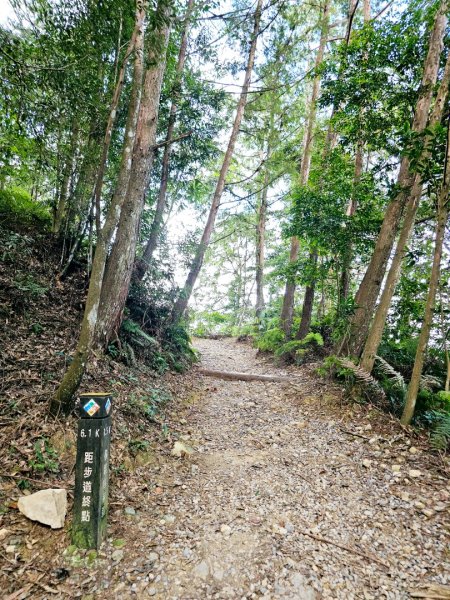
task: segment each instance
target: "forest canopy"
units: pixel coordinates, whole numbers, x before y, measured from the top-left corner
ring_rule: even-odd
[[[44,232],[60,254],[56,285],[80,268],[85,274],[85,293],[79,338],[48,410],[55,416],[68,413],[92,353],[100,349],[123,361],[145,360],[157,371],[184,369],[196,359],[188,335],[247,335],[261,352],[271,352],[283,363],[321,362],[321,368],[344,382],[353,395],[380,403],[406,423],[426,423],[441,428],[437,444],[446,445],[450,436],[450,311],[449,268],[450,44],[447,0],[348,0],[267,0],[245,1],[104,0],[11,0],[12,14],[0,27],[0,215],[3,228]]]

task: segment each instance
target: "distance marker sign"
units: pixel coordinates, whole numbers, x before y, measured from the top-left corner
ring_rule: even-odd
[[[80,395],[78,409],[80,419],[78,425],[76,466],[72,537],[73,542],[77,547],[89,549],[99,548],[106,532],[108,509],[109,459],[111,428],[111,418],[112,398],[110,394],[104,393],[89,393]]]

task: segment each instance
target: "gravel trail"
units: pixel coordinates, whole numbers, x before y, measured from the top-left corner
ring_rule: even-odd
[[[140,537],[141,550],[130,567],[128,577],[112,587],[116,595],[173,599],[321,599],[410,599],[410,590],[431,582],[448,584],[450,572],[448,542],[450,487],[422,451],[397,427],[397,435],[385,437],[378,427],[379,414],[364,409],[344,424],[330,383],[320,380],[306,367],[296,371],[302,382],[294,388],[285,384],[218,380],[202,377],[203,392],[180,409],[182,430],[180,440],[191,454],[180,458],[168,455],[159,468],[156,484],[161,487],[161,499],[130,518],[130,526]],[[282,375],[287,372],[257,357],[255,351],[247,345],[228,340],[196,340],[196,345],[202,356],[202,366],[213,369]]]

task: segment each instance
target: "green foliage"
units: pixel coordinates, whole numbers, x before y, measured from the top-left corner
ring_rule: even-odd
[[[446,450],[450,443],[450,410],[446,412],[434,411],[430,415],[432,419],[433,427],[431,437],[431,442],[434,448],[438,450]]]
[[[36,335],[37,335],[41,334],[44,330],[44,327],[39,322],[35,322],[30,326],[30,330]]]
[[[149,445],[149,442],[145,440],[141,440],[137,439],[135,440],[131,440],[128,442],[128,446],[130,453],[134,456],[136,456],[138,452],[144,452],[148,449]]]
[[[319,333],[309,332],[301,341],[301,342],[303,346],[310,345],[315,345],[319,347],[323,347],[324,345],[324,341],[322,335]]]
[[[193,321],[192,332],[194,336],[200,337],[213,334],[224,333],[223,326],[226,325],[228,330],[229,326],[229,316],[226,315],[218,311],[199,311],[193,315]]]
[[[450,392],[442,390],[437,393],[438,398],[444,402],[448,404],[448,407],[450,411]]]
[[[315,333],[311,332],[301,340],[293,340],[285,343],[276,349],[275,356],[286,362],[295,362],[296,364],[300,364],[304,362],[306,358],[314,356],[315,352],[324,345],[324,341],[320,333]]]
[[[265,352],[274,352],[282,345],[285,340],[285,335],[283,331],[276,327],[265,331],[256,341],[256,346],[260,351]]]
[[[26,274],[28,275],[20,274],[13,282],[14,287],[28,297],[36,299],[42,297],[48,292],[48,288],[44,286],[35,280],[32,275]]]
[[[386,394],[383,388],[375,378],[346,357],[340,357],[332,355],[326,358],[320,371],[323,374],[328,373],[328,375],[336,378],[344,382],[349,397],[356,401],[366,401],[386,407]]]
[[[46,229],[50,228],[51,220],[49,208],[40,202],[32,200],[30,195],[24,190],[14,188],[0,190],[0,220],[9,223],[12,227],[23,226],[28,226],[32,225]]]
[[[303,349],[304,345],[302,340],[292,340],[276,348],[275,352],[275,356],[279,357],[283,357],[283,356],[295,354],[298,350]]]
[[[172,398],[171,394],[168,390],[160,388],[148,388],[144,394],[132,393],[130,397],[125,404],[123,409],[126,413],[144,418],[152,422],[158,422],[157,418],[161,413],[164,407]]]
[[[33,458],[29,460],[29,467],[35,472],[39,473],[48,472],[55,473],[59,472],[60,468],[57,451],[52,447],[47,438],[43,437],[38,439],[34,444],[33,448],[34,454]]]

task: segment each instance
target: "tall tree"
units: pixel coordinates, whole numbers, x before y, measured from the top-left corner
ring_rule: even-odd
[[[432,267],[423,321],[418,340],[413,369],[406,396],[406,400],[401,420],[402,424],[406,425],[410,423],[413,417],[423,369],[425,357],[431,331],[436,295],[439,284],[443,246],[449,210],[450,178],[450,119],[447,119],[447,132],[446,153],[442,185],[437,195],[437,209],[434,248]]]
[[[257,209],[256,240],[256,259],[255,272],[256,294],[255,314],[258,324],[261,320],[265,305],[264,294],[264,275],[265,253],[266,222],[267,216],[267,202],[269,182],[269,172],[267,163],[264,170],[263,187],[258,200]],[[267,143],[267,148],[266,161],[269,157],[270,147]]]
[[[401,228],[399,237],[378,306],[375,313],[361,358],[360,366],[370,373],[373,367],[377,351],[380,344],[389,309],[400,275],[402,263],[407,244],[414,227],[415,218],[422,194],[423,183],[420,172],[415,175],[411,191],[405,207],[405,214]],[[428,125],[428,129],[434,130],[441,122],[449,91],[450,79],[450,54],[449,54],[440,86]],[[425,150],[421,153],[421,162],[429,159],[429,136],[425,136],[424,143]]]
[[[360,136],[356,143],[355,161],[353,187],[351,197],[347,209],[347,216],[352,217],[355,213],[357,208],[358,192],[359,186],[363,172],[364,154],[364,143]],[[350,266],[353,252],[351,243],[350,242],[343,256],[342,272],[341,276],[339,294],[338,300],[340,304],[346,300],[349,294],[350,280]],[[370,0],[364,0],[363,7],[363,19],[366,26],[369,24],[371,16],[371,9]],[[366,52],[365,57],[366,62],[369,58]],[[360,112],[365,112],[363,107]]]
[[[329,20],[330,0],[325,0],[322,10],[320,22],[320,39],[315,61],[314,68],[315,72],[306,125],[303,146],[303,150],[299,167],[301,185],[306,185],[309,178],[312,150],[313,134],[316,120],[317,108],[317,101],[320,93],[321,77],[319,72],[319,68],[323,61],[329,30]],[[287,281],[283,299],[283,303],[280,317],[281,327],[288,338],[291,333],[296,285],[295,280],[294,269]],[[291,239],[289,261],[290,265],[295,265],[298,259],[300,244],[299,240],[297,236],[293,236]]]
[[[172,89],[172,97],[163,154],[160,184],[153,220],[150,230],[150,233],[141,258],[137,262],[135,271],[135,275],[138,279],[142,279],[147,271],[150,261],[157,246],[160,233],[163,221],[163,216],[167,201],[167,190],[169,179],[169,170],[170,156],[174,134],[178,108],[178,104],[181,93],[182,76],[187,54],[188,38],[194,6],[194,0],[188,0],[185,16],[174,82]]]
[[[396,187],[397,193],[387,207],[382,224],[370,262],[355,298],[356,309],[350,321],[349,332],[341,345],[342,352],[356,356],[360,355],[366,338],[369,325],[382,283],[386,268],[387,262],[391,252],[400,219],[411,188],[414,182],[414,177],[410,169],[410,159],[406,154],[401,161]],[[436,83],[447,19],[448,0],[441,0],[440,4],[436,13],[424,66],[422,80],[411,128],[414,133],[421,134],[426,126],[435,83]]]
[[[232,129],[213,197],[207,221],[183,289],[173,309],[173,317],[176,321],[183,315],[187,307],[193,289],[202,266],[206,250],[209,244],[224,188],[227,174],[231,163],[240,127],[244,114],[254,63],[262,10],[262,0],[258,0],[254,15],[254,24],[251,36],[244,81],[239,99]]]
[[[68,414],[72,407],[72,399],[82,379],[91,350],[94,345],[103,280],[106,264],[108,248],[120,217],[122,207],[126,194],[131,170],[132,142],[136,135],[136,126],[141,102],[143,71],[144,62],[143,56],[144,32],[142,24],[136,36],[134,58],[133,80],[128,109],[127,121],[124,134],[123,147],[120,168],[113,198],[107,212],[106,218],[98,239],[93,262],[85,308],[76,350],[73,359],[51,401],[50,406],[50,414],[56,417],[61,413]],[[136,20],[141,19],[141,11],[144,5],[138,0],[136,11]]]
[[[106,126],[99,165],[94,190],[94,202],[95,210],[97,235],[99,235],[101,224],[101,198],[110,145],[117,115],[118,107],[125,79],[127,62],[132,54],[136,49],[136,43],[142,29],[145,13],[144,4],[144,0],[137,10],[135,20],[134,28],[124,56],[117,76],[117,80],[110,105],[110,109]]]
[[[154,17],[154,28],[150,35],[141,102],[136,129],[130,174],[125,201],[122,208],[113,246],[107,263],[102,286],[96,334],[98,344],[103,347],[110,341],[113,336],[117,336],[128,294],[139,235],[140,220],[144,205],[146,191],[154,158],[157,126],[161,89],[166,62],[166,56],[172,15],[169,0],[159,0]]]

